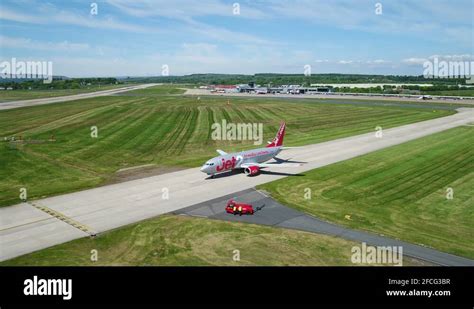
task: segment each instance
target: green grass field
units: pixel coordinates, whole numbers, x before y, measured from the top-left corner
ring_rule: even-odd
[[[433,95],[452,96],[460,96],[473,97],[474,95],[474,89],[472,88],[468,89],[453,90],[437,91],[423,91],[423,94]]]
[[[215,141],[211,139],[211,124],[225,119],[229,122],[262,123],[264,127],[264,143],[272,138],[277,130],[281,120],[287,121],[286,145],[293,146],[320,142],[372,131],[377,126],[387,128],[448,115],[455,111],[395,107],[338,105],[333,103],[325,104],[315,104],[310,101],[288,103],[287,101],[243,98],[233,99],[218,97],[204,97],[200,99],[177,95],[180,91],[157,87],[151,89],[145,89],[131,95],[102,97],[40,106],[0,111],[0,205],[17,204],[20,188],[27,188],[29,198],[42,197],[92,187],[109,182],[120,168],[150,164],[165,166],[195,167],[216,154],[215,149],[234,151],[256,147],[252,141]],[[21,138],[27,142],[6,142],[2,137]],[[95,125],[98,129],[98,138],[91,138],[91,129]],[[56,141],[49,141],[53,135]]]
[[[22,100],[34,99],[64,96],[106,90],[125,87],[129,85],[121,84],[117,85],[91,86],[77,89],[66,89],[44,90],[0,90],[0,104],[3,102]]]
[[[93,239],[83,238],[42,250],[0,263],[1,266],[98,266],[102,265],[111,266],[138,266],[155,265],[204,266],[208,265],[229,266],[257,265],[264,266],[307,265],[339,265],[358,266],[351,262],[351,248],[360,244],[334,237],[278,228],[197,218],[165,215],[104,233]],[[402,265],[424,265],[419,261],[405,258]],[[91,250],[97,250],[98,258],[95,262],[91,261]],[[234,250],[239,250],[240,261],[234,261]]]
[[[157,85],[159,86],[148,87],[150,88],[139,89],[122,93],[121,95],[133,95],[152,96],[175,95],[180,94],[184,94],[186,91],[185,85]]]
[[[338,223],[351,228],[372,231],[417,244],[422,244],[453,254],[474,258],[474,169],[474,126],[463,126],[396,146],[304,173],[306,177],[290,177],[260,186],[278,200],[287,205],[329,221]],[[448,188],[453,188],[454,198],[450,201],[446,197]],[[312,192],[312,199],[305,199],[305,188],[310,188]]]

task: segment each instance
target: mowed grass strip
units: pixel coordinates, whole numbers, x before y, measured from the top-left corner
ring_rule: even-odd
[[[104,233],[93,239],[83,238],[32,253],[0,263],[1,266],[139,266],[155,265],[204,266],[210,265],[219,266],[274,266],[349,265],[356,266],[365,264],[355,264],[351,263],[352,247],[360,244],[339,238],[292,230],[248,224],[178,216],[165,215]],[[404,258],[403,265],[420,265],[419,261]],[[234,261],[235,250],[239,251],[240,261]],[[92,252],[97,252],[97,261],[91,260]]]
[[[175,95],[184,94],[186,91],[185,85],[182,85],[182,89],[180,85],[156,85],[158,86],[147,87],[149,88],[138,89],[130,91],[120,94],[121,95],[131,95],[152,96]]]
[[[382,150],[370,154],[317,169],[305,173],[305,177],[290,177],[260,186],[280,202],[323,219],[356,229],[367,230],[418,244],[426,245],[453,254],[474,258],[474,178],[474,127],[463,126]],[[311,189],[311,199],[304,199],[307,188]],[[453,199],[447,199],[449,191],[450,187],[453,191]]]
[[[211,140],[211,126],[214,122],[221,123],[224,118],[228,122],[262,123],[264,129],[263,146],[272,139],[281,121],[287,121],[286,145],[293,146],[320,142],[366,132],[372,131],[379,125],[386,128],[448,115],[454,111],[376,106],[372,107],[301,102],[292,104],[285,101],[249,98],[195,97],[166,94],[175,92],[168,87],[151,87],[142,96],[139,92],[129,96],[115,96],[94,98],[48,105],[0,111],[0,138],[13,136],[42,143],[13,144],[5,141],[0,142],[0,155],[2,167],[0,171],[0,206],[7,205],[17,202],[20,188],[28,188],[30,199],[87,188],[107,183],[119,169],[135,166],[152,164],[166,166],[191,167],[199,166],[207,159],[216,155],[215,149],[222,149],[229,152],[257,147],[252,140],[241,141]],[[90,137],[93,126],[98,128],[98,138]],[[54,135],[55,141],[48,141]]]

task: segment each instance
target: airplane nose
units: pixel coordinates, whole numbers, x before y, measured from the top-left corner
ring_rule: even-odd
[[[204,164],[200,169],[201,172],[206,172],[207,168],[206,164],[205,166]]]

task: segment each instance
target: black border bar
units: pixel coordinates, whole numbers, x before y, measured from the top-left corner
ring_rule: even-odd
[[[59,306],[86,304],[196,304],[247,304],[301,304],[305,303],[320,304],[413,304],[430,306],[454,304],[467,308],[474,308],[474,267],[0,267],[0,308],[9,308],[11,304],[27,304]],[[61,296],[25,296],[23,292],[25,280],[34,278],[43,279],[72,279],[72,300],[63,300]],[[450,290],[450,296],[434,296],[429,298],[425,296],[386,296],[386,290],[414,290]],[[389,284],[389,279],[400,280],[419,279],[420,284],[402,286]],[[421,284],[423,279],[449,279],[449,284]]]

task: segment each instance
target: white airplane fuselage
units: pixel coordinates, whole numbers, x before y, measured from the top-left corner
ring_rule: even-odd
[[[215,157],[209,160],[202,166],[200,170],[208,175],[212,175],[237,169],[241,169],[243,164],[244,165],[248,166],[255,162],[256,164],[265,162],[273,158],[279,154],[281,150],[282,146],[276,146],[274,147],[267,147],[227,154]]]

